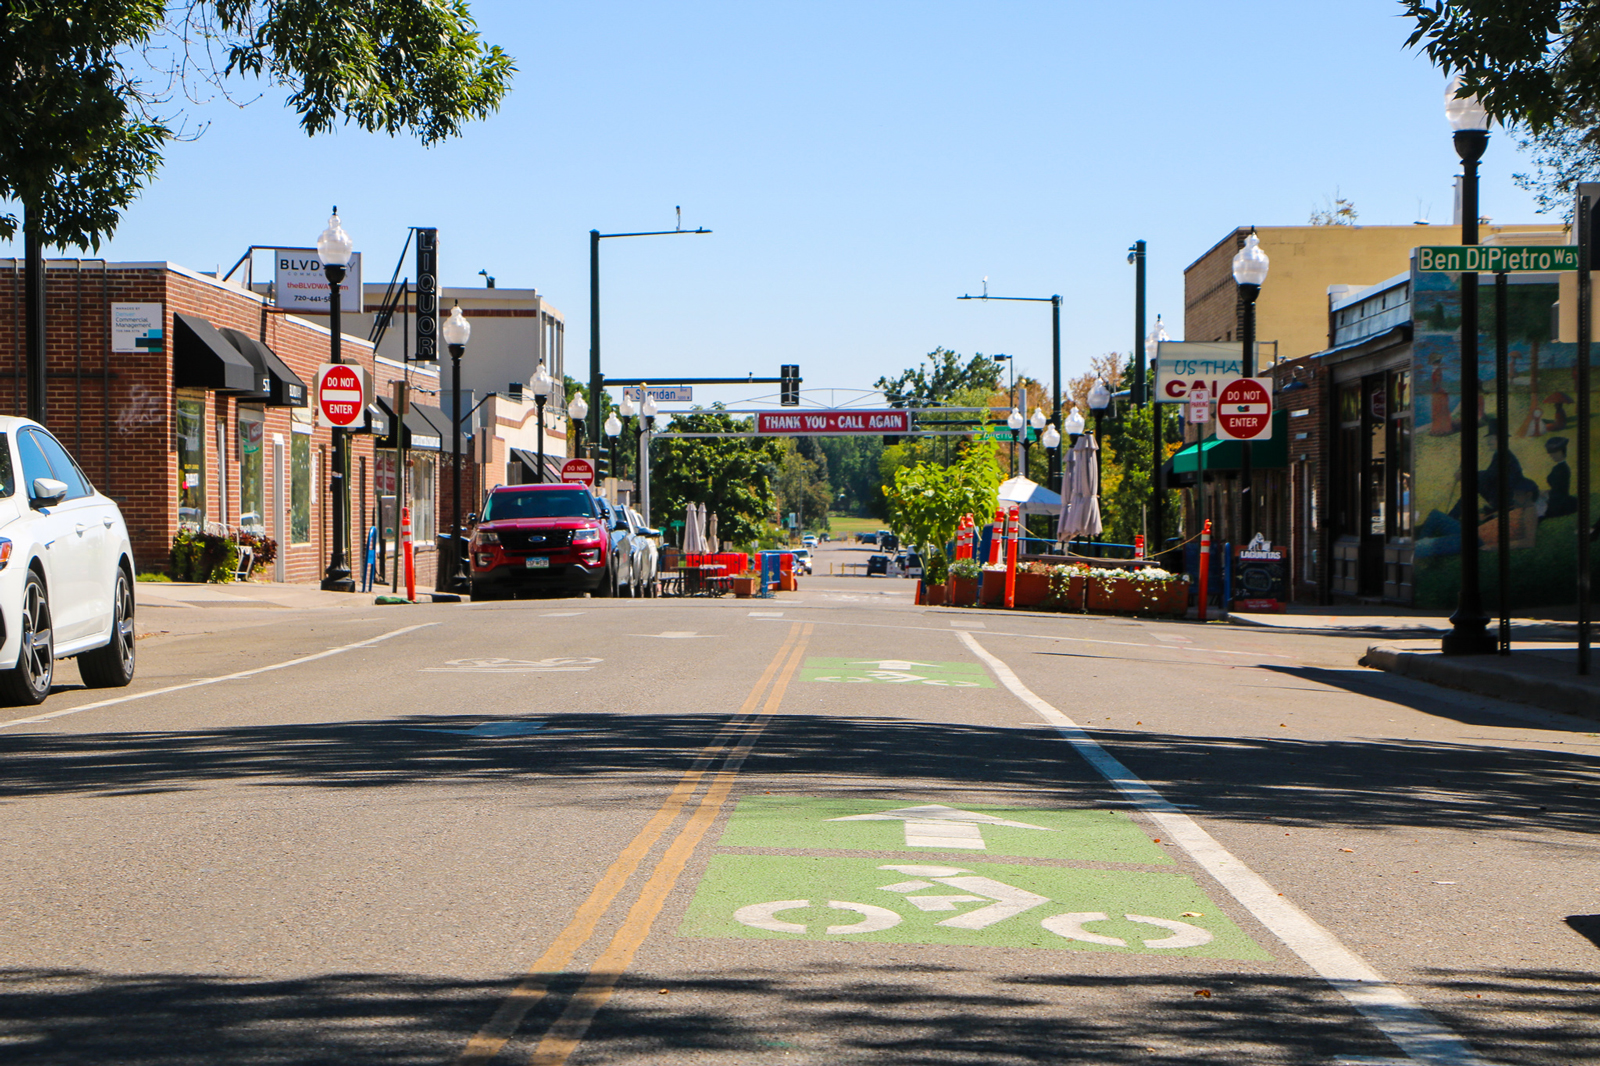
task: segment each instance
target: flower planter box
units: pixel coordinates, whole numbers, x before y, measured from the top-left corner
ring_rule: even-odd
[[[1087,610],[1095,612],[1134,614],[1165,614],[1180,615],[1185,612],[1187,603],[1187,585],[1181,582],[1150,583],[1121,578],[1117,579],[1096,579],[1088,583],[1086,602]]]
[[[751,576],[733,577],[731,581],[733,592],[737,598],[751,598],[754,594],[758,578]]]
[[[971,606],[977,602],[979,581],[976,577],[968,578],[952,575],[947,586],[947,604],[953,606]]]
[[[982,574],[982,578],[980,602],[982,606],[1004,606],[1006,572],[985,570]]]
[[[1061,578],[1051,577],[1051,593],[1042,605],[1048,609],[1080,613],[1085,610],[1085,593],[1087,582],[1083,576],[1073,575],[1066,579],[1063,591]]]
[[[946,586],[941,584],[923,585],[923,605],[928,606],[943,606],[946,601]]]
[[[1014,607],[1019,609],[1026,608],[1037,608],[1044,604],[1050,593],[1050,575],[1024,572],[1018,572],[1016,576],[1014,595]]]

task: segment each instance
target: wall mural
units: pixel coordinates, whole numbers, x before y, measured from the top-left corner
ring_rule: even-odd
[[[1574,603],[1578,501],[1576,497],[1576,344],[1555,341],[1558,286],[1549,275],[1510,275],[1507,306],[1510,452],[1508,459],[1512,604],[1517,607],[1557,606]],[[1413,311],[1415,542],[1415,602],[1417,607],[1450,608],[1456,603],[1463,523],[1460,495],[1460,298],[1459,275],[1412,272]],[[1485,609],[1492,614],[1498,599],[1498,512],[1495,374],[1495,292],[1493,275],[1479,275],[1479,368],[1481,385],[1478,452],[1479,498],[1468,511],[1481,547],[1480,564]],[[1593,477],[1600,482],[1600,434],[1591,434]]]

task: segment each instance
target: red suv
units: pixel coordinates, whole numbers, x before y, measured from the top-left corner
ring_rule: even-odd
[[[497,487],[490,492],[471,542],[471,594],[474,601],[506,598],[520,591],[592,591],[602,596],[614,594],[616,565],[602,507],[586,486],[569,484],[542,484]]]

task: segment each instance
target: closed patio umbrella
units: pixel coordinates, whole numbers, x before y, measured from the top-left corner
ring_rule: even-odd
[[[1067,504],[1058,527],[1058,539],[1065,541],[1078,537],[1097,536],[1103,531],[1098,496],[1096,490],[1098,466],[1098,447],[1092,434],[1084,433],[1071,450],[1071,482],[1068,488]]]

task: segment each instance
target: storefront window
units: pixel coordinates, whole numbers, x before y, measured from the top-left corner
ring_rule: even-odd
[[[290,464],[291,478],[290,541],[296,545],[310,542],[312,477],[311,466],[311,434],[300,431],[298,423],[292,427]]]
[[[1410,369],[1390,371],[1390,398],[1388,410],[1391,436],[1390,475],[1391,518],[1388,532],[1394,537],[1409,538],[1412,534],[1412,428],[1413,420]]]
[[[239,526],[242,531],[261,533],[266,532],[264,477],[265,462],[263,454],[265,418],[263,409],[241,407],[239,411],[237,448],[240,466],[240,497]]]
[[[413,528],[413,543],[419,545],[433,543],[435,536],[435,514],[434,503],[435,463],[434,458],[414,455],[409,459],[411,511]]]
[[[197,399],[180,399],[176,402],[177,454],[179,481],[179,528],[200,528],[205,521],[204,448],[204,401]]]

